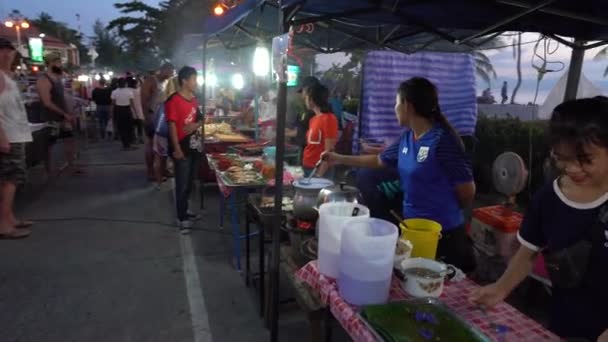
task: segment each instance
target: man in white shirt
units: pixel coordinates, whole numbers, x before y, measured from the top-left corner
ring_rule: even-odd
[[[118,80],[118,88],[111,93],[113,118],[114,122],[116,122],[117,129],[123,145],[123,150],[131,150],[135,148],[131,146],[134,141],[134,118],[133,113],[135,113],[134,106],[134,95],[132,89],[126,87],[127,85],[127,81],[124,77]]]
[[[28,229],[33,223],[17,220],[12,209],[17,185],[22,183],[26,180],[25,157],[25,144],[32,141],[31,131],[28,123],[26,110],[18,87],[11,77],[10,68],[16,54],[15,49],[8,40],[0,38],[0,239],[19,239],[27,237],[32,232]]]

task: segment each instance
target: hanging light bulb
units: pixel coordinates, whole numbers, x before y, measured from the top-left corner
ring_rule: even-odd
[[[223,6],[221,4],[218,4],[214,7],[213,11],[216,16],[221,16],[223,15],[225,11]]]
[[[233,86],[236,90],[240,90],[244,88],[244,78],[242,74],[234,74],[232,78],[232,84]]]
[[[258,46],[255,50],[253,60],[253,70],[255,75],[260,77],[267,76],[270,70],[270,57],[269,52],[267,48],[263,46]]]

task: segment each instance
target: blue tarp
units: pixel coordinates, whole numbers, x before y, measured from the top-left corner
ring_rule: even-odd
[[[400,83],[412,77],[425,77],[434,83],[438,88],[440,107],[444,115],[460,135],[473,135],[475,128],[477,116],[477,109],[475,87],[474,62],[471,54],[461,53],[447,53],[421,52],[409,55],[390,51],[373,51],[367,54],[363,64],[363,86],[361,98],[360,136],[367,139],[386,140],[391,143],[398,138],[403,129],[398,123],[394,111],[396,91]]]

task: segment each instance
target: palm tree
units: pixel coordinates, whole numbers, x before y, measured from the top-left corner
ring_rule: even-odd
[[[496,79],[497,75],[493,66],[488,56],[483,53],[479,51],[473,51],[472,54],[474,59],[475,67],[475,71],[476,75],[487,83],[489,88],[490,87],[492,79]]]
[[[484,37],[478,38],[472,41],[472,45],[479,45],[477,50],[472,51],[472,55],[475,63],[475,71],[476,75],[487,83],[488,87],[492,86],[490,82],[498,77],[489,57],[482,50],[501,49],[505,44],[503,38],[499,36],[488,41],[484,41],[488,38]]]
[[[522,53],[521,44],[521,40],[522,34],[518,32],[517,43],[512,44],[514,45],[514,58],[516,58],[517,64],[517,75],[518,77],[516,85],[513,90],[510,103],[513,104],[515,103],[515,99],[522,82],[521,57]]]
[[[597,61],[608,59],[608,45],[601,50],[594,56],[594,60]],[[608,65],[605,70],[603,75],[604,77],[608,76]]]

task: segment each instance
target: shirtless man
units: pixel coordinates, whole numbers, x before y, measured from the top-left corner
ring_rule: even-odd
[[[163,170],[166,170],[166,158],[156,157],[153,151],[153,140],[157,122],[155,122],[156,114],[160,106],[165,101],[164,90],[164,83],[175,74],[175,69],[173,65],[169,63],[165,63],[161,67],[158,72],[150,76],[145,79],[141,88],[141,100],[144,117],[144,123],[146,139],[145,146],[145,156],[148,179],[152,181],[156,180],[155,173],[155,165]]]

